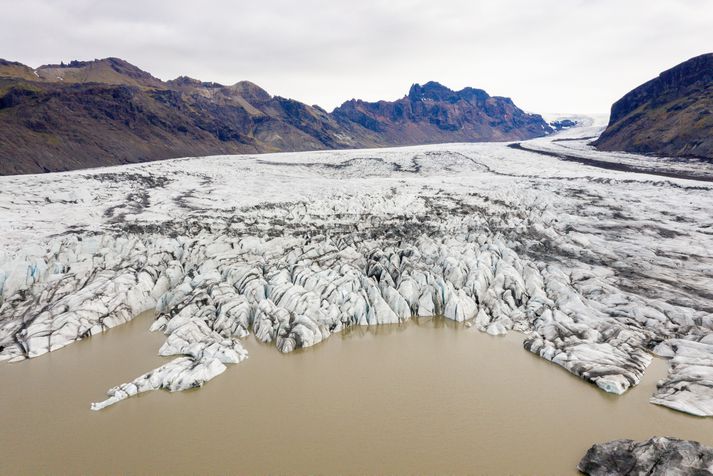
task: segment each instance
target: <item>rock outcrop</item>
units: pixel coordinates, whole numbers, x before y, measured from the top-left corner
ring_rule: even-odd
[[[601,150],[622,151],[660,156],[698,158],[713,160],[713,52],[691,59],[661,74],[656,78],[638,87],[612,105],[609,126],[593,144]]]
[[[0,175],[60,171],[189,156],[370,147],[443,142],[463,142],[525,139],[544,135],[552,131],[540,116],[523,113],[509,99],[490,97],[483,91],[468,88],[456,93],[436,83],[413,87],[410,94],[402,100],[374,105],[355,101],[348,102],[331,114],[317,106],[310,106],[294,100],[271,95],[259,87],[246,81],[228,86],[182,77],[165,82],[120,59],[109,59],[43,66],[35,70],[21,64],[0,60]]]
[[[627,439],[612,441],[592,446],[578,464],[579,471],[590,476],[618,476],[622,475],[641,476],[667,476],[671,475],[682,476],[698,476],[713,475],[713,448],[707,447],[697,442],[663,437],[654,437],[646,441],[638,442]]]

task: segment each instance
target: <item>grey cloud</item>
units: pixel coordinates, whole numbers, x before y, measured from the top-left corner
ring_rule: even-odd
[[[403,95],[411,83],[436,80],[455,88],[470,86],[485,88],[492,94],[511,96],[520,105],[533,111],[604,111],[626,91],[668,67],[713,48],[713,2],[706,0],[574,0],[411,1],[335,0],[186,1],[0,0],[5,17],[0,36],[0,56],[36,66],[44,63],[111,56],[120,56],[166,80],[183,73],[200,79],[231,83],[245,78],[254,81],[273,93],[332,108],[348,98],[389,99]]]

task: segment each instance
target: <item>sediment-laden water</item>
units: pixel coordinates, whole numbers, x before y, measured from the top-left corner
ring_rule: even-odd
[[[251,339],[246,342],[250,357],[198,391],[148,393],[95,413],[88,409],[116,381],[127,380],[168,360],[155,355],[165,336],[146,332],[152,318],[145,314],[130,323],[36,359],[0,366],[0,474],[98,474],[295,473],[393,473],[576,474],[575,465],[592,443],[618,438],[644,439],[654,435],[668,435],[713,444],[709,421],[646,403],[658,378],[665,376],[665,362],[656,359],[640,385],[621,397],[607,394],[520,348],[523,336],[517,333],[495,338],[442,319],[419,319],[406,324],[352,329],[314,347],[284,355]]]

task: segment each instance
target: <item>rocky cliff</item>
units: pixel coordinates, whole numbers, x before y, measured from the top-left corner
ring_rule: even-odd
[[[612,106],[610,121],[605,131],[594,144],[601,150],[640,153],[660,156],[700,158],[713,160],[713,53],[696,57],[662,73],[656,78],[638,87],[623,97]]]

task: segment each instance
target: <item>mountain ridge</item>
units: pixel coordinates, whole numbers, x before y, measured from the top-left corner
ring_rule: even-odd
[[[167,159],[171,157],[394,146],[444,142],[519,140],[545,135],[553,131],[541,116],[523,112],[508,98],[489,96],[485,91],[473,88],[454,91],[436,82],[412,85],[407,95],[395,101],[368,102],[354,99],[346,102],[330,113],[318,106],[310,106],[295,100],[271,94],[252,82],[242,81],[227,86],[183,76],[164,82],[119,57],[45,65],[36,69],[14,62],[0,60],[0,174],[36,173]]]

